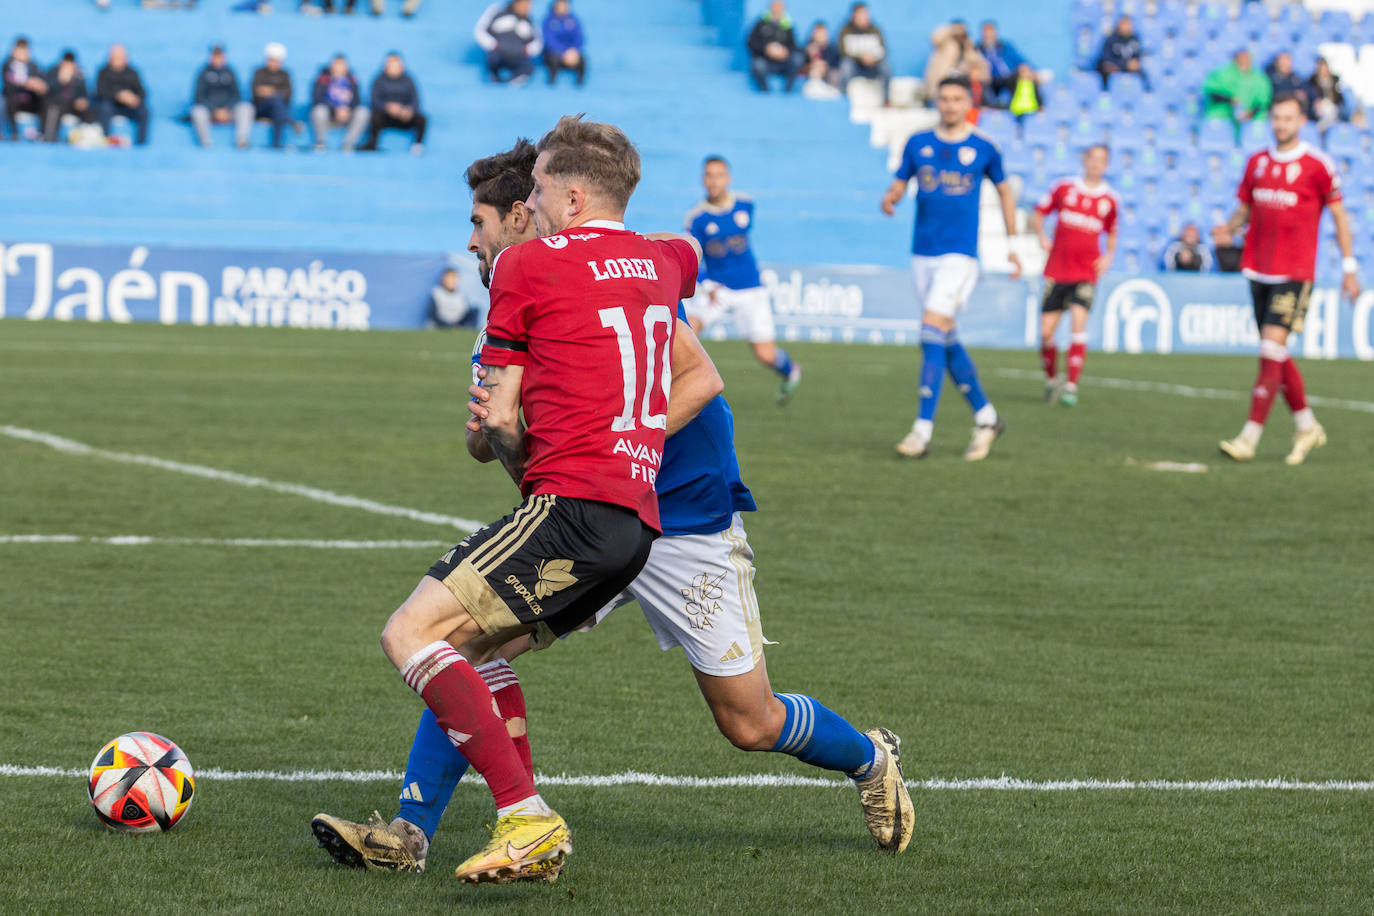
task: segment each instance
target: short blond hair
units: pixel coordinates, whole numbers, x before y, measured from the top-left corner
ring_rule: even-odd
[[[583,121],[584,114],[562,116],[554,128],[543,136],[537,146],[538,153],[549,153],[544,168],[549,175],[570,179],[582,179],[600,191],[621,208],[627,205],[641,178],[641,158],[635,146],[621,129],[610,123]]]

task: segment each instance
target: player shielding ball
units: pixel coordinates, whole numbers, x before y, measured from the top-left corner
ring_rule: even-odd
[[[710,156],[704,161],[702,181],[707,197],[686,215],[686,229],[702,246],[703,258],[698,294],[685,305],[690,325],[696,334],[727,317],[732,318],[740,335],[748,340],[758,361],[781,377],[777,397],[779,404],[787,404],[799,385],[803,367],[793,361],[786,350],[776,345],[776,329],[768,292],[762,283],[749,235],[754,223],[755,206],[751,198],[731,192],[732,177],[728,163],[720,156]]]
[[[1291,94],[1277,94],[1269,111],[1275,146],[1250,157],[1238,189],[1239,206],[1227,222],[1213,230],[1219,244],[1231,244],[1232,236],[1248,223],[1241,268],[1249,281],[1260,339],[1260,368],[1252,393],[1249,417],[1238,437],[1220,442],[1220,451],[1238,462],[1253,459],[1269,412],[1280,390],[1284,393],[1296,427],[1286,464],[1301,465],[1311,450],[1325,444],[1327,437],[1307,403],[1302,375],[1287,348],[1289,334],[1301,332],[1314,280],[1322,209],[1330,210],[1343,260],[1343,292],[1352,302],[1359,296],[1358,262],[1353,255],[1351,227],[1342,202],[1339,173],[1331,159],[1299,138],[1306,118],[1301,102]]]
[[[1110,266],[1117,246],[1117,220],[1121,201],[1104,179],[1109,163],[1109,149],[1101,143],[1088,148],[1083,155],[1083,176],[1058,180],[1037,205],[1032,216],[1034,230],[1048,254],[1042,303],[1041,334],[1041,356],[1046,377],[1045,400],[1073,407],[1078,399],[1078,382],[1086,359],[1087,341],[1086,327],[1098,280]],[[1071,344],[1067,359],[1067,378],[1061,380],[1057,374],[1058,352],[1054,336],[1064,311],[1071,310]],[[1045,233],[1044,222],[1051,214],[1058,214],[1053,240]],[[1106,253],[1100,249],[1100,237],[1107,234]]]
[[[881,201],[882,212],[890,216],[905,195],[912,178],[918,183],[912,264],[918,296],[923,308],[919,414],[910,433],[895,446],[900,455],[923,458],[928,452],[945,372],[949,373],[974,412],[975,430],[963,457],[970,461],[983,460],[1006,426],[984,392],[973,361],[956,334],[956,315],[964,308],[979,276],[978,231],[981,187],[985,177],[997,187],[1009,239],[1015,233],[1015,194],[1004,174],[1001,153],[994,142],[967,122],[973,99],[968,80],[950,76],[939,83],[937,100],[940,122],[934,130],[917,133],[908,140],[896,176]],[[1013,279],[1020,275],[1020,258],[1012,251]]]
[[[381,646],[409,686],[424,699],[444,733],[484,777],[498,808],[490,843],[459,866],[455,875],[465,881],[501,880],[547,862],[559,861],[571,851],[569,826],[543,801],[477,665],[492,659],[501,646],[532,632],[543,640],[569,632],[622,591],[640,571],[661,528],[654,486],[664,442],[675,318],[669,304],[694,292],[699,253],[685,240],[654,242],[623,229],[623,214],[640,176],[639,154],[620,129],[568,117],[541,139],[529,204],[536,224],[572,230],[508,248],[490,264],[492,302],[481,360],[487,369],[488,417],[481,426],[487,445],[519,487],[524,501],[512,514],[470,535],[439,560],[385,625]]]

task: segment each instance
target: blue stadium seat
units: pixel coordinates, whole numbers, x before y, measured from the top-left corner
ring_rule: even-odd
[[[1155,146],[1162,153],[1180,155],[1190,151],[1194,146],[1194,140],[1191,128],[1180,113],[1172,110],[1166,112],[1165,119],[1156,125]]]
[[[1146,126],[1136,118],[1133,112],[1128,110],[1121,113],[1115,123],[1110,123],[1104,126],[1110,129],[1113,147],[1135,151],[1142,149],[1146,144]]]
[[[1166,106],[1161,96],[1154,93],[1147,93],[1133,103],[1132,108],[1136,120],[1143,126],[1155,126],[1165,118]]]
[[[1206,118],[1199,124],[1197,141],[1199,150],[1204,153],[1221,152],[1229,152],[1236,144],[1235,131],[1229,120],[1214,118]]]
[[[1259,37],[1266,32],[1271,22],[1269,10],[1262,2],[1245,3],[1241,8],[1234,23],[1236,30],[1254,37]]]
[[[1069,144],[1081,147],[1101,142],[1103,137],[1103,130],[1096,120],[1083,112],[1069,124]]]
[[[1287,29],[1289,33],[1295,36],[1309,32],[1313,26],[1313,16],[1302,4],[1292,3],[1282,5],[1274,21]]]
[[[1318,149],[1322,148],[1323,141],[1321,132],[1315,124],[1308,122],[1304,124],[1299,138]]]
[[[1080,101],[1094,102],[1097,96],[1102,90],[1102,84],[1100,76],[1095,72],[1083,70],[1073,70],[1069,75],[1068,84],[1073,91],[1076,98]]]
[[[1325,138],[1325,145],[1327,152],[1333,156],[1354,159],[1361,159],[1366,155],[1365,140],[1367,136],[1363,134],[1349,123],[1342,122],[1334,125],[1327,131]]]
[[[1108,91],[1114,105],[1127,104],[1132,104],[1145,95],[1144,82],[1138,74],[1130,73],[1112,73],[1108,79]]]
[[[1321,12],[1316,24],[1315,31],[1322,41],[1341,42],[1348,41],[1356,31],[1355,25],[1350,13],[1344,10],[1327,9]]]
[[[982,110],[979,116],[978,127],[1000,145],[1005,146],[1010,140],[1015,139],[1020,135],[1014,117],[1004,110],[987,108]]]
[[[1271,133],[1267,119],[1255,118],[1243,124],[1240,129],[1238,142],[1240,147],[1244,149],[1253,149],[1265,146],[1270,141]]]
[[[1060,141],[1060,123],[1049,113],[1043,112],[1026,116],[1022,124],[1022,136],[1025,143],[1029,146],[1038,146],[1047,148]]]
[[[1100,28],[1095,24],[1079,24],[1075,26],[1073,55],[1074,65],[1079,71],[1091,71],[1095,66],[1102,45],[1102,36]]]

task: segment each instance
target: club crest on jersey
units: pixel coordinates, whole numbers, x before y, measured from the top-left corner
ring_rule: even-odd
[[[705,230],[706,234],[711,235],[718,234],[720,230],[718,224],[714,222],[711,222],[706,225]]]
[[[1099,216],[1105,218],[1108,214],[1111,208],[1111,202],[1106,197],[1098,200],[1097,208]]]
[[[958,159],[961,164],[966,167],[971,165],[977,157],[977,150],[971,147],[961,146],[958,151]]]
[[[1077,191],[1069,190],[1065,197],[1065,206],[1076,206],[1078,199]]]
[[[749,214],[745,211],[741,210],[734,213],[734,222],[741,228],[745,228],[749,225],[750,219]]]
[[[552,249],[557,250],[564,248],[569,244],[569,239],[561,235],[554,235],[556,236],[545,237],[541,239],[546,245]]]
[[[927,145],[920,149],[919,154],[922,157],[933,157],[934,152],[931,146]]]
[[[1286,183],[1291,184],[1298,178],[1301,173],[1302,169],[1301,163],[1295,161],[1287,165],[1285,171],[1285,177]]]
[[[1255,170],[1255,178],[1262,178],[1267,167],[1269,161],[1267,156],[1260,155],[1257,160]]]

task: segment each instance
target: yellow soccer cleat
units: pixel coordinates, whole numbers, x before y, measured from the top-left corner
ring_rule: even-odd
[[[1302,464],[1309,453],[1314,449],[1326,444],[1327,438],[1323,428],[1320,424],[1316,424],[1309,429],[1297,431],[1294,435],[1292,449],[1285,459],[1286,464],[1293,466]]]
[[[973,431],[970,443],[963,456],[966,461],[979,461],[986,458],[994,441],[1006,431],[1006,425],[1003,419],[999,416],[995,423],[990,425],[977,425]]]
[[[312,820],[311,827],[319,845],[327,850],[335,862],[348,867],[422,873],[425,868],[428,841],[421,830],[399,819],[388,823],[375,811],[372,817],[366,824],[359,824],[321,813]]]
[[[914,830],[914,807],[903,778],[900,760],[900,738],[884,728],[874,728],[864,732],[882,752],[882,761],[868,776],[856,781],[867,825],[879,848],[903,852],[909,844]]]
[[[913,458],[924,458],[928,453],[929,443],[913,430],[906,435],[896,446],[896,451],[903,456]]]
[[[1256,451],[1256,442],[1244,436],[1238,436],[1234,439],[1220,441],[1219,446],[1222,453],[1238,462],[1250,461],[1254,458]]]
[[[565,821],[555,813],[547,816],[530,814],[513,813],[499,819],[489,841],[483,849],[462,863],[454,874],[460,881],[472,883],[505,883],[524,880],[541,880],[551,882],[557,878],[565,857],[571,853],[570,831]]]

